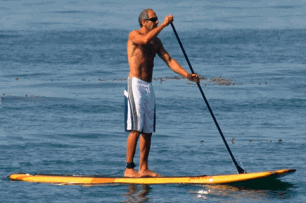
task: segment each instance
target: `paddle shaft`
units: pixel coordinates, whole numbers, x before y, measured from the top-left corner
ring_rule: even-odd
[[[207,100],[201,87],[199,83],[197,83],[197,85],[207,106],[212,117],[219,132],[229,153],[236,168],[238,173],[246,173],[246,171],[241,167],[237,164],[237,162],[234,157],[227,143],[219,125],[213,113]],[[181,42],[179,37],[173,24],[172,22],[171,25],[178,41],[179,43],[186,60],[189,66],[192,73],[194,74],[194,71],[189,60]]]

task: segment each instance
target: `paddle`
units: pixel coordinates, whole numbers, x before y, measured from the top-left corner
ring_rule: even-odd
[[[247,173],[246,170],[239,166],[236,161],[227,143],[215,117],[204,94],[204,93],[199,83],[197,83],[197,85],[207,106],[209,110],[217,128],[218,129],[221,136],[228,151],[236,168],[238,173],[240,174],[245,173]],[[189,66],[192,73],[194,74],[194,71],[187,56],[182,44],[174,26],[172,22],[171,25],[178,41],[182,50],[186,60]]]

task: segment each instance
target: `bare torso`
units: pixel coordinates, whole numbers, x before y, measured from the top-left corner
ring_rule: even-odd
[[[159,48],[160,44],[160,40],[157,38],[155,38],[145,45],[136,44],[134,43],[129,39],[127,43],[127,51],[128,59],[130,70],[129,77],[135,77],[142,80],[149,82],[153,81],[152,80],[153,71],[154,63],[154,59]]]

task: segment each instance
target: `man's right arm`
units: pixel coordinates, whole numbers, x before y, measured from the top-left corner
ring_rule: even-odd
[[[143,35],[136,31],[132,31],[129,35],[129,39],[135,44],[139,44],[144,45],[142,44],[147,44],[155,37],[160,33],[162,29],[169,25],[173,20],[173,19],[172,15],[168,16],[167,16],[164,22],[159,26],[155,28],[149,32],[147,34]]]

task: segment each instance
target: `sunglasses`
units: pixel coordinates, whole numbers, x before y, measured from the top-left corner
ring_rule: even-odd
[[[151,22],[155,22],[159,19],[157,17],[153,17],[153,18],[144,19],[146,20],[153,21]]]

